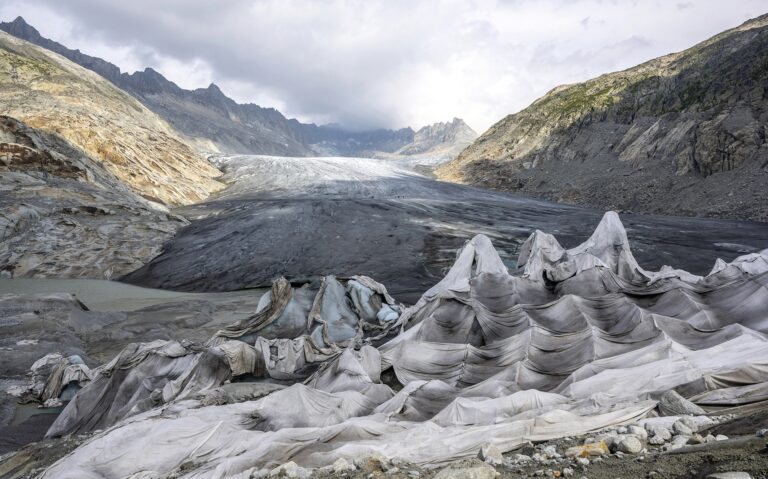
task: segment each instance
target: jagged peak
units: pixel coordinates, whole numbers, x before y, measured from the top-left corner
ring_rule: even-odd
[[[212,92],[223,93],[219,86],[214,83],[210,83],[206,90],[208,90]]]
[[[32,29],[33,28],[35,28],[28,24],[28,22],[21,16],[17,16],[11,23],[13,24],[30,26]]]
[[[143,71],[143,73],[154,77],[161,77],[164,79],[166,78],[159,72],[153,68],[151,67],[146,67]]]
[[[2,25],[6,25],[10,26],[10,31],[16,33],[22,33],[28,37],[40,37],[40,34],[38,30],[28,23],[26,21],[22,16],[17,16],[13,21],[9,22],[4,22],[0,23]]]

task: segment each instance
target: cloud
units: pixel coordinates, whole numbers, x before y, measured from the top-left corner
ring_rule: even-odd
[[[481,131],[507,114],[518,111],[558,84],[578,82],[608,71],[626,68],[651,58],[682,49],[764,12],[763,0],[734,0],[725,7],[720,0],[700,0],[685,7],[660,0],[635,1],[623,0],[428,0],[417,2],[402,0],[233,0],[221,2],[206,0],[113,0],[6,0],[0,8],[0,16],[7,20],[21,14],[45,36],[106,59],[129,71],[151,66],[185,88],[198,88],[214,82],[238,101],[273,106],[304,121],[336,122],[351,128],[418,126],[459,116]]]

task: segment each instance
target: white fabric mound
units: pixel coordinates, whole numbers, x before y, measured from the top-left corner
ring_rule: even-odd
[[[488,442],[507,452],[524,443],[574,435],[641,419],[653,411],[661,394],[672,389],[704,407],[725,408],[765,400],[768,396],[768,251],[741,257],[728,264],[720,260],[705,278],[669,268],[654,273],[641,268],[632,256],[626,234],[616,214],[607,213],[589,241],[568,251],[550,235],[536,231],[520,250],[520,275],[510,275],[487,237],[477,236],[465,246],[445,278],[393,321],[391,312],[400,310],[382,286],[365,277],[343,282],[329,277],[314,298],[279,281],[255,317],[223,330],[205,346],[160,342],[130,347],[113,362],[96,371],[93,381],[80,391],[48,433],[53,435],[104,429],[43,473],[45,478],[204,477],[248,477],[257,470],[293,461],[304,467],[318,467],[372,452],[421,464],[438,464],[475,455]],[[247,381],[279,380],[295,383],[256,400],[206,407],[199,398],[236,376]],[[286,336],[264,338],[265,331],[284,331]]]

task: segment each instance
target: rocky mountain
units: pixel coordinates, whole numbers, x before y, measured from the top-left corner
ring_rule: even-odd
[[[102,164],[105,169],[140,195],[157,203],[184,204],[200,201],[222,186],[214,179],[221,174],[192,148],[164,121],[132,97],[98,75],[48,50],[0,32],[0,114],[15,118],[34,128],[61,138]]]
[[[97,161],[59,136],[37,130],[9,117],[0,117],[0,277],[57,277],[102,278],[118,277],[139,267],[159,253],[164,241],[170,239],[179,228],[188,224],[185,219],[160,209],[135,193],[106,168],[107,164]]]
[[[123,72],[114,64],[69,48],[44,37],[20,16],[13,21],[0,23],[0,29],[12,35],[57,53],[80,65],[97,73],[133,96],[193,142],[202,150],[216,152],[261,154],[291,156],[364,156],[371,157],[392,155],[407,156],[437,156],[451,158],[474,140],[478,135],[461,120],[445,123],[437,123],[414,132],[410,127],[397,130],[383,129],[352,131],[333,125],[306,124],[286,117],[274,108],[266,108],[253,104],[239,104],[227,96],[214,84],[206,88],[191,90],[182,89],[151,68],[130,74]]]
[[[454,118],[451,122],[441,122],[423,127],[414,133],[414,137],[410,144],[398,150],[396,153],[405,156],[410,156],[434,153],[441,151],[447,156],[453,157],[462,151],[466,145],[470,144],[478,137],[477,133],[473,130],[462,120],[458,118]]]
[[[756,18],[682,52],[671,54],[623,71],[603,75],[583,83],[557,87],[524,110],[501,119],[453,161],[440,167],[436,173],[443,179],[533,195],[562,202],[590,205],[602,208],[691,215],[736,217],[768,221],[768,126],[768,15]]]

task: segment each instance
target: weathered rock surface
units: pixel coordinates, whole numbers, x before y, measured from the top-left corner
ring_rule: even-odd
[[[597,441],[597,442],[585,444],[580,446],[575,446],[568,449],[565,453],[566,457],[575,458],[583,458],[601,456],[611,453],[605,442],[601,441]]]
[[[140,195],[157,202],[169,204],[186,204],[203,200],[222,186],[215,179],[220,173],[195,151],[165,122],[132,97],[98,75],[50,51],[4,33],[0,33],[0,88],[0,114],[17,118],[32,127],[60,137],[102,164],[105,169]],[[16,76],[7,73],[15,70]]]
[[[617,450],[623,453],[628,454],[636,454],[642,451],[643,447],[642,443],[636,437],[630,436],[626,436],[619,441],[616,446]]]
[[[724,472],[720,473],[716,473],[708,475],[706,479],[751,479],[752,477],[751,475],[745,472]]]
[[[768,221],[768,148],[765,125],[768,120],[768,73],[768,16],[764,15],[682,52],[671,54],[620,72],[606,74],[583,83],[558,87],[526,108],[497,122],[455,160],[437,170],[440,178],[504,190],[521,192],[557,201],[630,211],[744,218]]]
[[[492,444],[485,444],[481,449],[478,456],[479,458],[488,464],[495,466],[500,464],[503,462],[503,458],[501,450],[497,447]]]
[[[49,277],[104,278],[116,277],[137,269],[160,252],[163,242],[171,238],[178,229],[188,224],[185,219],[147,201],[127,187],[101,164],[58,136],[35,130],[12,118],[0,116],[0,277]]]
[[[478,464],[474,465],[450,466],[441,470],[435,475],[433,479],[495,479],[497,475],[497,471],[492,467],[486,464]]]

